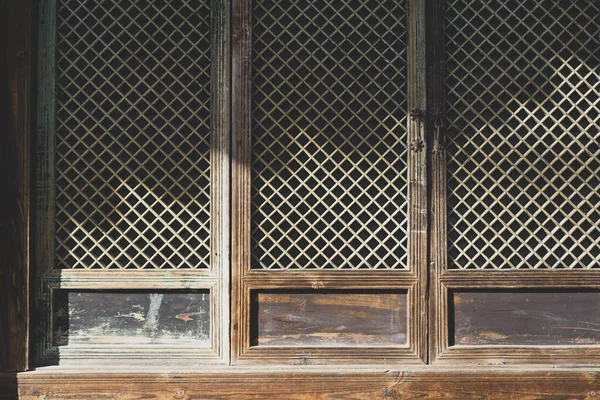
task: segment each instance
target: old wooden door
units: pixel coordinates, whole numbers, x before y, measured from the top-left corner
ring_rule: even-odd
[[[430,48],[436,61],[432,77],[433,114],[432,125],[431,271],[432,283],[430,361],[440,364],[500,364],[529,363],[558,365],[597,363],[600,319],[599,267],[600,255],[600,206],[598,106],[599,92],[599,3],[591,1],[478,1],[452,0],[434,10],[437,32]]]
[[[92,1],[45,0],[39,2],[39,41],[32,263],[33,295],[32,365],[144,365],[206,368],[208,364],[256,366],[274,365],[403,366],[534,364],[544,366],[593,363],[598,357],[600,334],[600,181],[598,3],[593,1],[407,0],[292,1],[254,0]]]

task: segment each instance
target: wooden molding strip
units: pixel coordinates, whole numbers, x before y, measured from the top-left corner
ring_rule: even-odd
[[[235,372],[179,373],[72,373],[67,374],[49,373],[22,373],[17,376],[19,399],[77,399],[81,398],[108,399],[133,399],[146,398],[169,399],[305,399],[377,399],[392,400],[408,398],[445,399],[525,399],[560,398],[593,399],[600,395],[600,370],[463,370],[425,370],[396,370],[333,372],[321,370],[302,372],[268,370],[257,372],[239,370]],[[4,381],[10,387],[10,379],[0,380],[0,384]]]

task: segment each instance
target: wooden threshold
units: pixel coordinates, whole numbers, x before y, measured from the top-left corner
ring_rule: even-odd
[[[3,382],[8,390],[18,387],[19,399],[141,399],[306,399],[378,399],[391,400],[413,398],[446,399],[593,399],[600,396],[600,369],[563,368],[559,369],[463,369],[459,370],[428,368],[410,370],[388,369],[339,370],[333,369],[275,369],[253,370],[239,368],[188,373],[74,372],[59,372],[50,368],[13,375],[0,375],[0,386]]]

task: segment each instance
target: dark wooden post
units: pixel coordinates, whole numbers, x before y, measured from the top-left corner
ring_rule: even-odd
[[[7,372],[24,371],[28,369],[28,345],[29,311],[28,289],[29,285],[29,227],[30,205],[30,176],[29,169],[30,155],[31,99],[30,95],[32,48],[31,22],[33,15],[32,0],[0,0],[0,13],[2,21],[0,74],[1,101],[0,112],[0,186],[2,193],[0,197],[0,371]]]

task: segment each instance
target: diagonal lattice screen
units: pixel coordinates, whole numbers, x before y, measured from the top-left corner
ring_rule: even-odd
[[[279,269],[406,268],[406,35],[404,2],[383,0],[350,1],[332,0],[297,2],[286,0],[253,0],[253,63],[252,268]]]
[[[509,269],[526,268],[600,268],[600,135],[598,130],[600,88],[599,73],[600,57],[598,41],[600,14],[597,1],[548,0],[504,1],[497,0],[481,1],[452,0],[447,3],[447,35],[448,181],[449,264],[452,269],[481,268]]]
[[[56,262],[58,268],[207,268],[209,261],[209,222],[210,10],[209,2],[201,0],[133,1],[62,0],[58,2],[57,21],[56,85],[57,107],[56,162]]]

